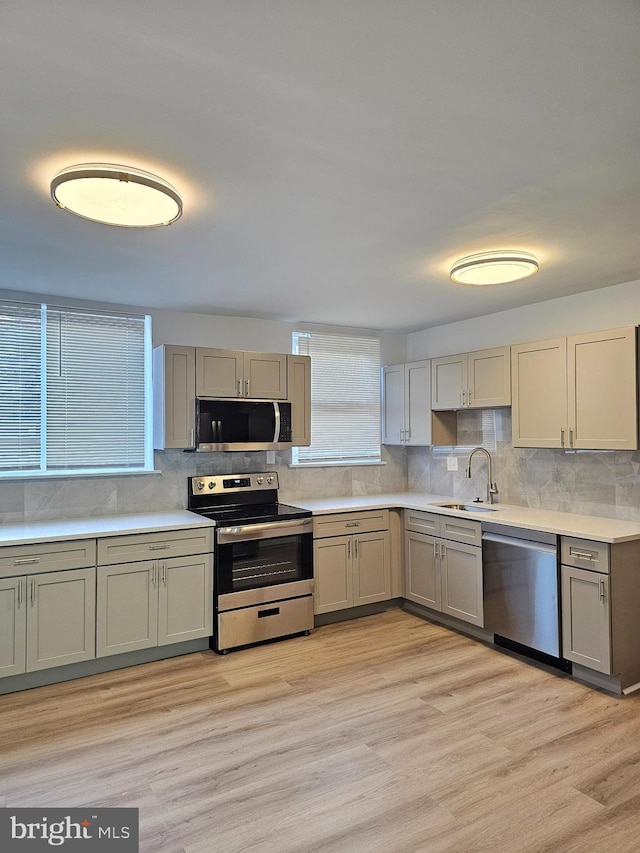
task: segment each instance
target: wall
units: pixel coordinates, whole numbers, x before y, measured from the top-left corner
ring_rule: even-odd
[[[3,523],[130,513],[186,507],[188,478],[197,475],[275,470],[279,473],[282,497],[290,500],[307,496],[331,496],[402,491],[407,487],[406,453],[400,448],[383,448],[383,465],[312,469],[293,469],[289,467],[291,452],[276,453],[276,465],[266,465],[266,453],[186,453],[182,451],[158,451],[154,455],[155,474],[72,478],[0,480],[0,519]],[[291,352],[291,331],[317,328],[362,334],[363,330],[316,326],[250,318],[149,310],[135,305],[132,310],[152,314],[153,344],[167,343],[274,352]],[[406,360],[406,335],[380,332],[382,361],[397,363]],[[0,297],[22,301],[46,301],[114,310],[130,310],[132,306],[117,306],[93,302],[53,299],[45,295],[0,291]]]
[[[511,409],[492,412],[495,427],[494,476],[500,490],[499,500],[505,503],[640,521],[640,452],[565,451],[558,449],[516,449],[511,446]],[[601,329],[640,324],[640,280],[533,305],[410,334],[407,341],[407,358],[412,360]],[[467,500],[486,495],[487,464],[479,457],[473,459],[471,479],[465,479],[464,472],[469,447],[482,444],[481,412],[458,412],[458,441],[468,449],[442,450],[416,448],[408,450],[408,480],[411,491],[426,491]],[[459,472],[447,472],[446,455],[459,456]]]

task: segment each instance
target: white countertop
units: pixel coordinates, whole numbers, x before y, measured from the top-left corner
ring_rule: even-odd
[[[495,504],[492,511],[476,512],[458,511],[432,505],[438,502],[464,502],[447,496],[422,493],[403,492],[375,495],[349,496],[325,498],[296,499],[289,502],[303,508],[311,510],[314,515],[348,511],[388,508],[409,508],[511,526],[612,543],[616,543],[640,539],[640,523],[609,518],[501,504]],[[281,497],[282,502],[288,502]]]
[[[170,529],[181,529],[212,526],[212,521],[200,515],[188,511],[177,510],[173,511],[154,512],[76,519],[57,519],[38,522],[29,522],[0,525],[0,545],[16,545],[65,540],[93,538],[101,536],[132,534],[154,532]]]

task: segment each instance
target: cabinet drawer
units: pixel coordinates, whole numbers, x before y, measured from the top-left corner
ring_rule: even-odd
[[[388,509],[369,512],[343,513],[314,517],[314,539],[356,533],[360,533],[387,530],[389,526],[389,513]]]
[[[439,535],[441,516],[434,514],[416,510],[405,509],[404,514],[404,520],[405,530],[410,530],[415,532],[432,534],[433,535]]]
[[[482,539],[481,523],[477,521],[468,520],[455,517],[441,516],[440,532],[440,536],[444,538],[459,542],[464,542],[475,545],[481,545]]]
[[[222,613],[217,618],[217,643],[220,651],[311,630],[314,624],[313,607],[313,597],[309,595],[298,598],[267,603],[260,605]]]
[[[84,539],[59,542],[50,542],[31,545],[8,546],[0,548],[0,576],[5,577],[20,574],[31,574],[35,572],[54,571],[62,569],[75,569],[92,567],[96,565],[96,543],[94,539]]]
[[[609,544],[597,541],[568,537],[561,537],[561,564],[584,569],[607,573],[609,572],[610,558]]]
[[[107,565],[178,556],[188,556],[212,551],[213,533],[212,527],[195,529],[173,530],[139,534],[106,537],[98,539],[98,565]]]

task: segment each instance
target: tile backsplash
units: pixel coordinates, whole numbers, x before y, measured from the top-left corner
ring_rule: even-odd
[[[290,452],[276,453],[276,465],[267,465],[265,453],[223,453],[201,454],[172,451],[156,451],[155,466],[161,473],[141,476],[103,477],[12,481],[0,482],[0,519],[2,523],[117,514],[186,508],[188,478],[197,475],[273,470],[279,473],[281,498],[293,502],[308,497],[379,494],[412,490],[469,500],[486,495],[487,462],[480,454],[473,459],[471,479],[464,477],[468,450],[483,443],[492,454],[499,502],[640,521],[640,452],[568,451],[549,449],[524,449],[511,447],[511,409],[458,412],[458,448],[420,448],[382,447],[384,465],[318,468],[290,468]],[[458,471],[447,471],[448,456],[458,457]]]

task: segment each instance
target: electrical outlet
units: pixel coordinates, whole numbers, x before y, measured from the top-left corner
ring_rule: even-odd
[[[458,471],[458,458],[454,456],[447,456],[447,471]]]

